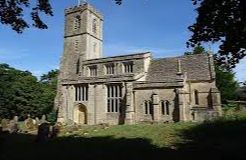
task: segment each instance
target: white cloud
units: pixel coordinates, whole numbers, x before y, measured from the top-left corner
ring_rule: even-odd
[[[26,49],[22,49],[17,51],[13,50],[3,49],[5,48],[0,48],[0,61],[7,61],[18,60],[26,57],[30,54],[26,53],[30,50]]]
[[[31,70],[30,72],[35,76],[38,78],[40,78],[40,76],[42,76],[45,72],[46,71],[36,70]]]

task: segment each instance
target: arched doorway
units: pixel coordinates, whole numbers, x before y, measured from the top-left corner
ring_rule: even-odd
[[[78,104],[75,109],[74,115],[75,121],[79,124],[87,124],[87,110],[85,105],[83,104]]]

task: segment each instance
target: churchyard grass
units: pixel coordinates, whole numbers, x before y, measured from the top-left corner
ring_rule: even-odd
[[[120,138],[124,138],[131,139],[138,138],[149,139],[153,145],[155,145],[159,147],[168,147],[172,146],[177,143],[183,143],[184,141],[180,133],[185,130],[187,130],[192,127],[197,125],[197,123],[186,123],[178,122],[180,123],[160,124],[148,124],[126,125],[121,125],[111,126],[108,128],[103,128],[99,126],[88,126],[82,127],[76,131],[70,132],[63,131],[62,135],[60,136],[66,136],[85,137],[89,138],[94,137],[105,137],[109,136],[115,138],[115,139]]]
[[[242,160],[246,159],[245,151],[246,145],[246,112],[240,112],[237,110],[229,111],[221,118],[214,121],[210,121],[202,123],[194,123],[190,122],[186,123],[150,124],[123,125],[111,126],[104,126],[100,125],[94,126],[85,126],[63,127],[59,136],[46,142],[40,143],[35,142],[36,136],[32,134],[26,134],[22,133],[10,134],[0,133],[0,160],[24,159],[26,160],[41,159],[57,159],[61,160],[74,159],[103,159],[107,160],[114,159],[120,160],[133,159],[160,159],[160,157],[165,157],[165,159],[178,160],[182,159],[197,160],[197,156],[201,160],[208,160],[229,159]]]

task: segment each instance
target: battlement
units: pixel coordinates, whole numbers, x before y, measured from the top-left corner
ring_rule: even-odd
[[[102,14],[91,5],[88,3],[83,3],[81,4],[76,6],[70,7],[65,9],[65,15],[71,14],[76,12],[80,12],[86,10],[88,10],[95,14],[102,20],[103,20],[103,18]]]

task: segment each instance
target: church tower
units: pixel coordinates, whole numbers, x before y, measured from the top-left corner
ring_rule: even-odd
[[[79,5],[72,8],[65,9],[65,24],[64,47],[64,51],[63,56],[61,60],[61,68],[60,68],[63,79],[71,80],[77,77],[81,70],[81,64],[83,60],[93,59],[102,57],[102,30],[103,18],[101,14],[97,11],[92,6],[87,3],[84,3]]]
[[[69,85],[64,85],[73,82],[78,82],[78,78],[82,75],[82,66],[84,60],[100,58],[102,57],[102,32],[103,18],[101,14],[97,10],[87,3],[83,3],[79,5],[71,8],[67,8],[65,11],[64,47],[64,51],[61,59],[60,66],[60,70],[58,78],[57,94],[55,100],[55,108],[58,109],[58,121],[63,122],[67,121],[68,117],[68,108],[67,104],[70,97],[68,91]]]

